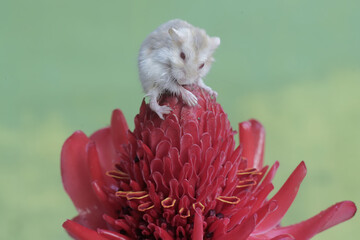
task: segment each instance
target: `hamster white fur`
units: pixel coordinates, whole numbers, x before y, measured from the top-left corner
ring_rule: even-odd
[[[164,119],[163,115],[170,113],[172,109],[167,106],[160,106],[158,100],[162,93],[167,92],[180,96],[187,105],[194,106],[198,103],[196,96],[182,86],[196,84],[211,94],[216,97],[218,94],[204,83],[203,79],[210,69],[211,65],[214,60],[212,56],[217,47],[220,45],[220,38],[216,37],[209,37],[204,30],[193,26],[185,21],[178,19],[174,19],[161,25],[146,38],[141,46],[138,59],[139,75],[142,86],[144,91],[149,98],[150,108],[157,113],[160,118]]]

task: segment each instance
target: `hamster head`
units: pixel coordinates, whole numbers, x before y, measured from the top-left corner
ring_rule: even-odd
[[[220,45],[220,38],[216,37],[209,37],[204,30],[196,28],[178,28],[180,29],[170,28],[168,32],[172,40],[172,46],[170,60],[170,66],[171,76],[181,85],[195,84],[200,78],[204,78],[209,71],[214,60],[212,56],[217,47]]]

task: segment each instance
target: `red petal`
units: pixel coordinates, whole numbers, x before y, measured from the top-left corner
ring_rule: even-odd
[[[230,221],[227,227],[229,228],[226,230],[231,230],[237,225],[241,223],[246,216],[248,216],[248,215],[250,211],[250,207],[246,207],[239,209],[239,211],[235,214],[232,217],[231,215]]]
[[[266,198],[269,194],[274,188],[273,184],[271,183],[269,183],[269,184],[263,187],[258,194],[254,196],[256,199],[253,204],[252,207],[252,209],[250,215],[254,213],[263,205],[266,200]]]
[[[111,129],[108,127],[99,130],[94,133],[90,136],[90,139],[94,141],[96,145],[96,147],[98,154],[102,171],[105,174],[106,171],[113,170],[116,157],[116,151],[113,142],[111,134]]]
[[[279,166],[279,162],[277,161],[275,161],[275,162],[265,177],[261,183],[261,186],[265,186],[272,182],[273,179],[276,173]]]
[[[248,168],[254,168],[261,169],[263,165],[263,158],[265,138],[265,131],[262,125],[257,121],[253,119],[239,124],[239,131],[240,143],[243,147],[242,156],[248,159]]]
[[[336,204],[321,212],[315,216],[305,221],[301,222],[297,224],[272,230],[272,231],[266,234],[266,236],[273,237],[283,234],[291,234],[295,239],[299,239],[304,240],[309,239],[318,233],[323,231],[331,227],[347,220],[353,217],[357,209],[354,203],[350,201],[345,201]]]
[[[104,174],[101,167],[99,158],[95,143],[94,142],[90,142],[87,146],[87,151],[88,167],[91,179],[91,181],[95,181],[96,180],[100,185],[104,185]]]
[[[98,233],[103,236],[107,238],[105,239],[114,240],[130,240],[132,239],[128,237],[113,231],[101,229],[98,229]]]
[[[203,238],[203,232],[204,234],[203,227],[203,222],[204,224],[202,217],[201,211],[200,209],[196,209],[194,223],[194,227],[192,235],[192,239],[195,240],[202,240]]]
[[[173,239],[167,231],[157,226],[155,232],[156,230],[156,232],[162,240],[173,240]]]
[[[102,185],[96,180],[91,183],[93,191],[102,206],[104,210],[104,212],[107,212],[111,215],[113,215],[113,207],[108,200],[108,196],[107,192],[105,192]],[[100,211],[99,211],[99,214],[104,213]]]
[[[127,132],[128,134],[128,126],[125,118],[121,110],[116,108],[113,112],[111,122],[111,133],[115,148],[119,148],[122,144],[128,143]]]
[[[171,148],[171,143],[169,141],[163,140],[157,145],[156,150],[156,156],[154,157],[161,159],[166,156],[168,156],[170,148]]]
[[[82,225],[70,220],[68,220],[62,224],[64,225],[63,226],[70,235],[77,240],[106,240],[106,239],[102,237],[95,231],[90,229],[83,226]]]
[[[172,144],[172,146],[178,149],[180,148],[180,126],[177,122],[173,121],[168,121],[167,129],[166,130],[165,135],[171,140]],[[175,115],[170,115],[173,116]]]
[[[61,174],[64,187],[74,204],[79,214],[74,220],[90,228],[95,229],[104,225],[104,221],[102,219],[102,215],[100,205],[98,200],[92,189],[90,179],[90,175],[88,171],[87,156],[85,149],[89,140],[83,132],[77,131],[66,140],[61,151]]]
[[[185,164],[188,160],[188,151],[190,147],[191,147],[193,143],[193,139],[192,135],[188,134],[186,134],[181,137],[180,152],[180,160],[182,164]]]
[[[301,162],[278,192],[274,195],[271,201],[273,200],[277,201],[278,205],[278,209],[271,213],[267,215],[263,221],[257,226],[255,231],[258,233],[265,232],[279,224],[281,220],[285,214],[295,198],[299,189],[299,187],[306,174],[306,167],[304,162]]]
[[[194,143],[198,143],[199,140],[198,125],[195,121],[189,121],[185,123],[183,127],[183,134],[189,133],[188,134],[192,135]]]
[[[277,202],[274,200],[270,200],[267,204],[262,207],[257,211],[256,210],[257,220],[257,224],[261,223],[264,218],[265,220],[267,216],[273,212],[278,208]]]
[[[255,226],[256,222],[256,215],[252,215],[252,216],[245,220],[244,222],[237,226],[232,230],[218,239],[219,240],[245,240],[249,237]]]

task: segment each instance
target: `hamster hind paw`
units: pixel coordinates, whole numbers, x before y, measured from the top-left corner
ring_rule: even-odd
[[[155,109],[153,109],[159,117],[163,120],[164,120],[164,116],[162,116],[168,114],[172,112],[172,108],[168,107],[170,106],[162,105],[164,106],[159,106]]]

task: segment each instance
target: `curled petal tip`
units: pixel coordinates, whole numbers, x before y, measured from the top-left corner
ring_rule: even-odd
[[[348,200],[346,201],[341,202],[346,205],[346,207],[347,205],[349,209],[352,209],[352,215],[351,217],[355,215],[357,211],[357,208],[355,203],[351,201]]]
[[[62,225],[65,229],[69,224],[70,221],[71,223],[71,220],[67,219]]]
[[[269,212],[274,212],[278,207],[278,202],[275,200],[271,200],[269,204]]]
[[[62,152],[64,151],[64,147],[68,146],[72,146],[70,144],[70,142],[74,142],[74,141],[76,142],[81,141],[88,140],[88,138],[85,133],[80,130],[76,130],[78,131],[73,132],[71,136],[70,134],[70,137],[68,137],[63,145]]]
[[[269,237],[273,237],[278,236],[282,234],[288,234],[294,237],[294,239],[309,239],[315,235],[323,231],[347,220],[353,217],[356,212],[356,207],[354,203],[350,201],[344,201],[336,204],[323,211],[311,218],[302,222],[289,226],[276,228],[272,230],[265,234],[265,235]]]
[[[252,118],[248,120],[252,125],[255,125],[261,128],[263,128],[263,125],[257,120],[253,118]]]
[[[304,168],[305,171],[307,171],[307,169],[306,165],[304,161],[300,161],[302,162],[298,165],[301,166],[303,168]]]
[[[344,201],[336,204],[324,211],[326,214],[326,211],[332,211],[332,215],[328,222],[324,225],[321,231],[325,230],[335,225],[348,220],[352,218],[355,214],[357,210],[357,208],[354,202],[350,201]]]

